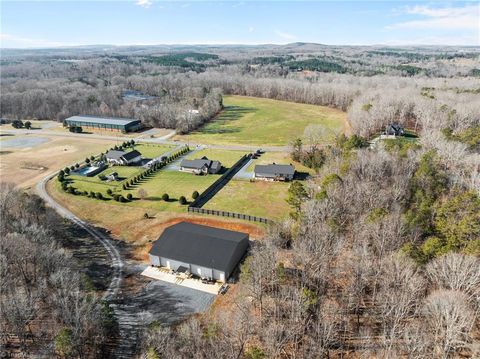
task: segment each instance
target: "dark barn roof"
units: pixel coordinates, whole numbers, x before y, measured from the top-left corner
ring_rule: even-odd
[[[165,229],[161,236],[153,245],[149,253],[157,256],[218,270],[226,272],[236,265],[235,261],[235,257],[239,247],[247,248],[249,235],[244,233],[206,226],[185,222],[181,222]]]
[[[294,175],[295,171],[295,169],[293,165],[284,165],[274,164],[270,164],[268,165],[256,165],[254,170],[256,174],[257,173],[273,175]]]
[[[118,160],[125,154],[125,152],[120,150],[111,150],[106,153],[106,157],[109,159],[113,159]]]
[[[133,150],[129,152],[122,155],[122,158],[127,161],[128,161],[135,158],[139,156],[141,156],[141,154],[140,152],[136,150]]]

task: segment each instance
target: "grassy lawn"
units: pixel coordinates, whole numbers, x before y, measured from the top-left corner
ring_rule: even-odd
[[[117,189],[121,189],[122,181],[113,181],[109,182],[105,180],[103,181],[97,176],[102,175],[108,175],[113,172],[117,172],[120,179],[125,178],[129,178],[137,175],[143,172],[145,170],[141,167],[131,166],[111,166],[106,169],[99,174],[91,177],[82,176],[78,175],[72,175],[68,176],[69,183],[79,190],[84,191],[105,192],[109,187],[113,192]]]
[[[273,219],[280,219],[286,217],[290,211],[288,204],[286,202],[288,188],[291,183],[279,182],[267,182],[259,181],[255,182],[243,181],[231,181],[205,205],[205,208],[234,212],[258,216]]]
[[[177,136],[181,139],[199,143],[228,144],[261,145],[288,145],[295,137],[303,137],[305,128],[309,125],[321,125],[325,130],[326,134],[325,141],[331,141],[334,134],[342,132],[346,119],[346,113],[326,107],[251,97],[233,96],[224,96],[224,102],[225,110],[215,119],[197,131],[185,136]]]
[[[72,197],[84,201],[90,201],[95,207],[100,203],[107,203],[129,207],[142,208],[146,211],[150,210],[177,213],[186,211],[186,207],[178,202],[179,196],[185,196],[188,201],[192,201],[192,194],[195,190],[201,193],[221,175],[197,176],[189,173],[174,171],[165,171],[161,170],[124,191],[119,183],[102,181],[96,177],[91,178],[78,176],[69,176],[74,180],[71,184],[80,191],[88,191],[101,192],[107,200],[104,201],[63,193],[59,183],[55,181],[55,190],[62,193],[62,196]],[[205,208],[209,208],[260,216],[273,219],[278,219],[288,215],[289,209],[286,200],[289,183],[277,182],[268,182],[230,181],[215,197],[208,202]],[[129,193],[133,195],[134,201],[126,203],[119,203],[111,200],[107,193],[108,189],[125,196]],[[135,170],[135,167],[125,167],[119,166],[107,169],[102,173],[107,174],[114,170],[121,174],[123,170]],[[167,202],[160,199],[165,192],[171,198]],[[142,190],[144,198],[140,199]]]
[[[137,184],[126,190],[122,189],[121,182],[114,181],[110,182],[100,180],[97,176],[93,177],[73,176],[66,177],[72,181],[68,183],[80,191],[88,191],[101,192],[108,202],[118,203],[110,200],[106,190],[110,189],[115,193],[123,194],[126,197],[128,193],[132,194],[135,199],[131,202],[121,204],[127,206],[139,207],[163,211],[179,212],[186,211],[186,206],[179,203],[178,200],[180,196],[185,196],[188,201],[192,201],[192,194],[195,190],[201,193],[221,175],[216,175],[198,176],[188,173],[176,171],[164,171],[160,170],[148,178],[142,180]],[[131,177],[137,173],[132,171],[139,171],[137,167],[119,166],[107,168],[102,174],[108,174],[114,171],[119,173],[119,177],[126,176],[128,171],[131,171]],[[171,199],[167,202],[160,199],[164,193],[168,194]],[[61,191],[60,184],[56,180],[56,190]],[[143,190],[144,197],[142,200],[139,190]],[[87,199],[97,204],[98,200],[92,199]]]
[[[141,153],[143,158],[154,158],[160,156],[165,153],[170,151],[176,147],[172,145],[171,145],[149,144],[145,143],[135,144],[134,149],[137,150]]]
[[[192,201],[192,195],[194,191],[202,192],[217,179],[220,175],[197,176],[186,172],[160,170],[126,190],[122,188],[122,182],[109,182],[100,180],[97,175],[93,177],[87,177],[72,175],[67,177],[72,185],[79,191],[88,191],[101,192],[106,199],[102,200],[88,198],[84,196],[67,194],[62,190],[59,182],[55,179],[50,182],[50,191],[70,208],[78,209],[90,208],[88,215],[83,213],[82,218],[90,218],[90,212],[99,215],[98,211],[122,212],[129,208],[139,217],[146,212],[162,218],[186,213],[187,206],[178,202],[179,196],[185,196],[188,201]],[[285,201],[289,183],[277,183],[238,181],[232,181],[224,188],[207,204],[205,208],[210,208],[254,215],[275,219],[279,219],[288,215],[289,209]],[[203,156],[220,161],[227,167],[232,165],[246,152],[211,149],[204,149],[187,157],[192,158],[199,158]],[[143,168],[131,166],[112,166],[101,172],[104,176],[116,171],[121,178],[131,178],[142,172]],[[170,146],[142,145],[135,146],[142,154],[156,156],[170,150]],[[259,159],[262,163],[279,162],[288,163],[288,153],[273,153],[265,154]],[[107,193],[108,189],[127,197],[127,193],[133,195],[134,200],[126,203],[120,203],[113,200]],[[170,201],[160,199],[165,192],[169,195]],[[111,225],[117,223],[116,218]]]
[[[205,156],[211,160],[217,160],[221,162],[223,166],[229,168],[235,163],[244,155],[249,152],[243,151],[237,151],[214,149],[207,149],[209,148],[202,150],[187,156],[186,158],[191,159],[197,159],[201,158]]]
[[[151,206],[158,208],[165,208],[165,202],[161,200],[162,193],[167,193],[172,201],[167,203],[170,206],[179,206],[185,210],[185,206],[180,206],[177,201],[179,197],[183,195],[190,201],[192,200],[191,195],[195,190],[200,193],[221,176],[215,175],[199,176],[185,172],[175,171],[164,171],[160,170],[148,179],[126,191],[121,191],[126,194],[131,192],[134,197],[138,197],[138,192],[140,188],[147,192],[145,200],[138,200],[131,203],[132,205]]]
[[[101,173],[91,177],[76,175],[71,175],[67,177],[69,184],[73,186],[80,191],[88,191],[101,192],[105,195],[106,190],[110,189],[115,192],[120,192],[122,189],[123,179],[129,179],[145,171],[144,168],[136,166],[110,166]],[[141,152],[144,158],[150,158],[157,157],[169,151],[175,147],[168,145],[144,144],[135,145],[135,149]],[[108,175],[113,172],[117,172],[118,176],[121,181],[110,181],[100,179],[98,175]]]

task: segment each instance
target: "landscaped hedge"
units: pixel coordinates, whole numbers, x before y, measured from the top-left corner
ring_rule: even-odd
[[[189,147],[185,146],[169,156],[165,161],[155,163],[149,168],[132,178],[126,180],[121,184],[123,190],[127,190],[131,187],[136,184],[142,179],[146,179],[151,175],[157,172],[166,165],[174,160],[190,151]],[[70,172],[81,166],[78,162],[76,164],[59,171],[57,178],[62,185],[62,188],[65,192],[76,195],[81,195],[102,200],[107,199],[103,194],[99,192],[87,191],[79,192],[72,186],[68,186],[65,176],[69,176]],[[121,194],[113,193],[112,189],[107,189],[107,195],[111,196],[113,200],[123,203],[128,202],[133,200],[133,196],[130,192],[125,197]],[[110,150],[120,150],[133,147],[135,143],[134,139],[123,143],[120,145],[113,146]],[[87,164],[96,159],[93,155],[86,158],[84,162]],[[182,195],[178,201],[182,204],[187,204],[187,199]],[[169,201],[169,195],[165,193],[161,198],[165,201]],[[98,157],[101,159],[105,156],[102,152]],[[100,174],[98,177],[102,179],[107,177]]]

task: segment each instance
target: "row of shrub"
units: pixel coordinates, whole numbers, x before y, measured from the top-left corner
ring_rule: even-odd
[[[101,192],[87,191],[79,191],[72,186],[68,186],[67,182],[62,182],[62,189],[66,192],[75,195],[82,195],[90,198],[94,198],[102,200],[107,199]],[[133,195],[130,193],[128,193],[125,198],[122,194],[114,193],[111,189],[107,189],[107,194],[115,201],[124,203],[133,201]],[[181,205],[186,205],[188,202],[185,196],[180,196],[178,200]],[[163,201],[169,201],[170,197],[168,193],[164,193],[161,197]],[[199,194],[197,190],[192,193],[192,198],[194,199],[198,198]]]
[[[136,184],[141,180],[146,178],[150,175],[155,173],[167,164],[171,162],[176,159],[182,155],[187,153],[189,150],[188,146],[186,146],[181,149],[169,157],[163,162],[157,162],[152,165],[152,167],[148,169],[136,176],[132,178],[128,179],[123,183],[122,188],[125,190],[129,189],[132,186]]]
[[[155,173],[168,163],[171,162],[190,151],[189,147],[185,146],[170,156],[163,162],[157,162],[150,168],[137,175],[132,178],[126,180],[122,185],[123,190],[127,190],[142,180]],[[65,192],[76,195],[83,195],[89,197],[103,200],[105,198],[103,194],[99,192],[87,191],[82,192],[77,190],[72,186],[68,186],[67,182],[65,182],[65,176],[69,175],[70,172],[80,167],[80,164],[76,163],[76,164],[59,171],[57,178],[62,184],[62,188]],[[126,197],[120,194],[113,193],[111,189],[107,189],[107,195],[111,196],[113,200],[123,203],[133,201],[133,196],[130,192]],[[130,147],[134,145],[136,141],[132,140],[123,143],[122,145],[113,147],[114,150],[120,150],[126,147]],[[179,203],[183,205],[189,203],[184,195],[179,198]],[[93,155],[85,159],[85,163],[88,164],[96,158]],[[162,200],[169,201],[170,197],[166,192],[162,196]],[[194,199],[198,197],[199,193],[195,190],[191,197]],[[103,157],[102,153],[99,158]]]
[[[185,196],[180,196],[178,200],[180,204],[184,205],[188,203],[188,202]],[[166,193],[164,193],[161,198],[162,198],[163,201],[169,201],[170,199],[169,195]]]
[[[105,199],[105,198],[101,192],[97,192],[91,191],[90,192],[86,191],[78,191],[75,187],[71,186],[69,186],[66,182],[62,182],[62,189],[66,192],[75,195],[81,195],[86,196],[90,198],[94,198],[102,200]]]
[[[109,149],[111,150],[123,150],[127,148],[133,148],[136,143],[133,139],[132,140],[123,142],[121,145],[116,145],[113,147]]]
[[[93,198],[101,200],[108,199],[101,192],[87,191],[78,191],[75,187],[69,186],[66,182],[62,182],[62,189],[66,192],[70,194],[77,195],[81,195],[85,196],[89,198]],[[126,198],[120,194],[114,194],[109,188],[106,194],[110,195],[113,200],[124,203],[129,202],[133,200],[132,194],[127,194]]]
[[[182,155],[183,155],[189,152],[190,150],[188,146],[185,146],[178,151],[171,155],[167,160],[167,162],[171,162],[176,159]]]

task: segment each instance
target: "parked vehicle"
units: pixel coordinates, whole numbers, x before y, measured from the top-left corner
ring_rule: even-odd
[[[229,286],[228,284],[224,284],[220,287],[219,292],[219,293],[223,295],[228,291]]]

